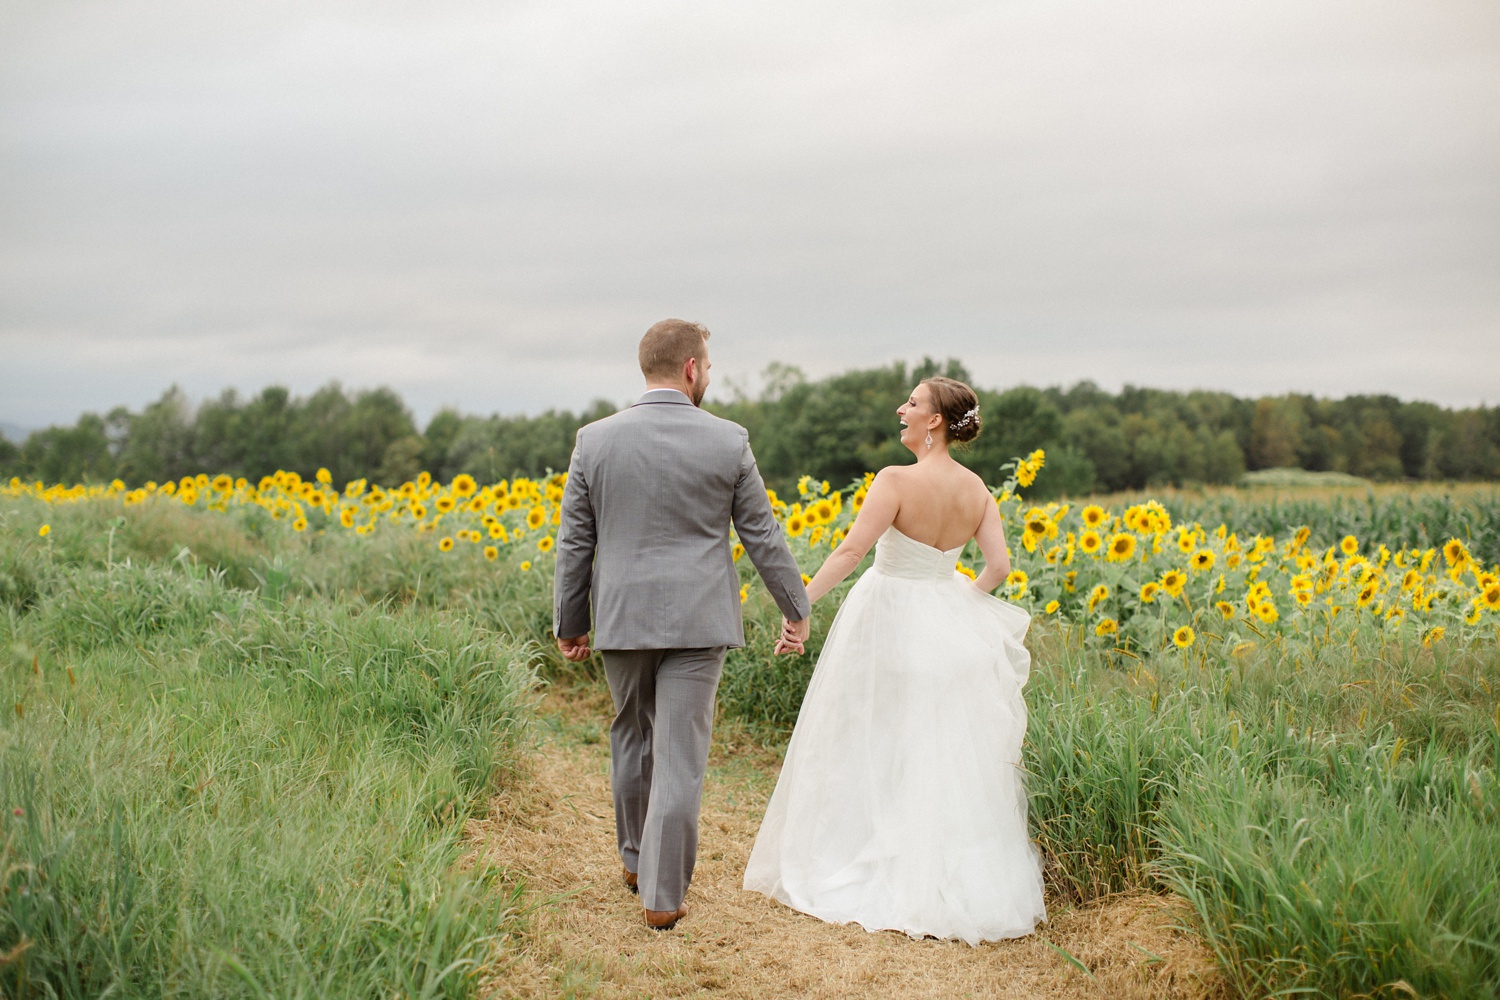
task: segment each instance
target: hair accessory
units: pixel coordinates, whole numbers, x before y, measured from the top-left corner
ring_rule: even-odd
[[[967,426],[976,420],[979,410],[977,403],[976,406],[965,413],[960,420],[949,425],[951,430],[957,431]]]

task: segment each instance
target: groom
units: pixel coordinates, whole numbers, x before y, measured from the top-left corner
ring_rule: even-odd
[[[639,362],[648,389],[634,406],[579,429],[569,468],[558,535],[554,601],[554,633],[563,656],[577,662],[590,655],[591,606],[595,648],[601,650],[615,712],[610,731],[611,775],[618,843],[626,885],[640,893],[648,926],[667,930],[688,912],[683,900],[695,866],[701,796],[709,749],[715,696],[727,648],[744,646],[738,582],[729,535],[731,525],[786,619],[786,635],[800,643],[807,638],[810,606],[799,570],[777,523],[743,428],[699,409],[709,379],[708,330],[699,324],[668,318],[649,328],[639,345]]]

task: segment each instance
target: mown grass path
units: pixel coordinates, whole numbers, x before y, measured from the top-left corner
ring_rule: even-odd
[[[1144,894],[1120,896],[1084,907],[1068,908],[1050,899],[1051,922],[1030,938],[972,948],[960,942],[912,941],[902,935],[822,923],[741,888],[742,873],[780,763],[777,752],[759,745],[729,724],[720,727],[711,758],[702,819],[699,864],[687,899],[692,913],[673,932],[657,933],[642,926],[638,899],[620,883],[608,781],[607,697],[600,686],[551,691],[542,707],[544,741],[528,777],[496,801],[488,817],[469,825],[476,853],[527,886],[528,930],[489,972],[480,994],[497,997],[568,996],[610,998],[708,995],[729,998],[823,997],[1208,998],[1222,993],[1211,957],[1197,940],[1177,927],[1187,911],[1169,898]]]

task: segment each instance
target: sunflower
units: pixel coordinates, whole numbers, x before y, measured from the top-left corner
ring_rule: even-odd
[[[1267,600],[1258,604],[1255,610],[1256,615],[1264,622],[1268,624],[1275,623],[1279,618],[1279,613],[1274,605],[1271,601]]]
[[[801,513],[795,513],[786,520],[786,530],[788,535],[792,537],[799,537],[806,529],[808,522]]]
[[[1120,562],[1130,559],[1134,554],[1136,546],[1136,540],[1133,535],[1126,533],[1119,533],[1112,536],[1109,542],[1109,548],[1108,559],[1113,562]]]
[[[508,532],[504,525],[497,522],[490,525],[488,531],[490,537],[503,543],[508,542]]]
[[[1148,604],[1154,602],[1161,588],[1160,584],[1153,581],[1145,583],[1140,589],[1139,594],[1140,602]]]
[[[808,574],[802,573],[801,577],[804,587],[811,582],[811,578]]]
[[[748,585],[740,587],[739,595],[741,604],[745,604],[748,599],[749,590]]]
[[[531,507],[527,514],[526,523],[528,528],[534,530],[540,528],[545,521],[546,517],[546,512],[544,508],[538,505]]]
[[[1097,605],[1109,596],[1109,588],[1103,584],[1098,584],[1091,592],[1088,601],[1088,607],[1091,613]]]
[[[305,531],[307,527],[307,522],[305,517],[297,517],[292,524],[294,531],[301,532]]]
[[[1084,525],[1090,528],[1097,528],[1108,516],[1107,510],[1097,505],[1091,505],[1084,508],[1081,513],[1081,517]]]
[[[520,565],[520,569],[524,572],[529,571],[532,567],[532,563],[528,560],[524,560]]]
[[[1168,570],[1161,578],[1161,586],[1171,597],[1180,597],[1187,581],[1187,575],[1179,570]]]
[[[454,509],[456,502],[451,496],[440,496],[434,501],[434,505],[437,511],[441,514],[446,514],[450,512]]]
[[[1076,592],[1076,581],[1077,571],[1068,571],[1064,577],[1064,590],[1070,594]]]
[[[1467,560],[1468,554],[1464,543],[1456,538],[1450,538],[1444,545],[1442,549],[1444,558],[1449,566],[1459,565]]]
[[[1359,543],[1357,539],[1354,535],[1350,534],[1345,536],[1339,543],[1339,550],[1346,556],[1351,556],[1356,554],[1359,549]]]
[[[736,562],[744,555],[745,551],[743,545],[739,543],[735,543],[732,548],[732,559]]]
[[[810,513],[816,516],[819,523],[824,523],[830,521],[834,518],[836,512],[834,503],[827,499],[823,499],[812,505]]]
[[[1020,569],[1013,569],[1007,576],[1005,582],[1007,587],[1018,587],[1024,589],[1027,585],[1029,581],[1029,577],[1025,571]]]
[[[414,519],[419,520],[424,520],[427,512],[424,505],[417,503],[411,505],[409,509]]]
[[[233,487],[233,480],[227,474],[221,474],[212,479],[212,485],[215,490],[219,492],[229,492]]]
[[[1411,591],[1418,586],[1422,579],[1420,573],[1414,569],[1408,569],[1402,579],[1401,587],[1403,591]]]
[[[1362,608],[1368,606],[1373,600],[1378,589],[1374,583],[1364,585],[1358,593],[1356,600],[1357,606]]]
[[[454,547],[454,538],[447,536],[440,539],[438,546],[441,552],[450,552]]]
[[[1216,556],[1213,551],[1206,549],[1202,549],[1197,552],[1190,561],[1190,566],[1196,571],[1206,571],[1212,569],[1216,560]]]
[[[1197,545],[1196,539],[1192,533],[1185,529],[1180,529],[1177,544],[1177,549],[1183,554],[1187,554],[1191,553],[1196,549]]]
[[[1044,608],[1044,613],[1050,615],[1056,613],[1060,606],[1058,600],[1050,600]]]
[[[1480,593],[1478,602],[1488,611],[1500,611],[1500,583],[1492,583],[1484,588]]]
[[[1442,626],[1434,626],[1426,631],[1421,640],[1423,647],[1431,648],[1432,644],[1442,639],[1445,633],[1445,628]]]
[[[1463,617],[1466,624],[1473,625],[1478,624],[1483,612],[1483,609],[1479,598],[1476,598],[1472,605],[1470,611]]]
[[[1228,602],[1220,601],[1215,604],[1216,610],[1220,613],[1222,618],[1226,620],[1232,619],[1235,614],[1234,606]]]
[[[326,485],[330,485],[332,481],[331,474],[327,468],[320,467],[316,473],[316,477],[317,481]]]
[[[1089,530],[1083,532],[1080,536],[1078,542],[1079,548],[1086,554],[1092,555],[1098,552],[1103,544],[1101,536],[1095,531]]]
[[[49,535],[51,531],[51,527],[50,524],[44,524],[40,526],[38,533],[39,537],[45,537]]]
[[[473,477],[466,473],[461,473],[453,479],[449,486],[451,491],[456,497],[465,498],[471,496],[476,492],[477,485]]]
[[[1172,640],[1175,645],[1179,648],[1185,649],[1192,646],[1196,639],[1196,635],[1193,629],[1186,625],[1179,628],[1173,633]]]
[[[544,553],[551,551],[555,543],[552,535],[545,535],[538,541],[537,546],[538,550]]]
[[[1115,619],[1107,618],[1102,620],[1096,625],[1095,634],[1099,636],[1115,635],[1118,631],[1118,623]]]
[[[492,545],[490,546],[486,546],[483,550],[483,554],[486,560],[491,561],[495,561],[498,556],[498,548]]]
[[[1296,591],[1293,596],[1294,600],[1301,606],[1305,607],[1311,604],[1313,599],[1312,593],[1308,591]]]
[[[972,580],[976,579],[977,575],[974,570],[961,562],[958,562],[955,568],[957,572]],[[1024,594],[1024,588],[1022,588],[1022,594]]]
[[[341,509],[339,520],[342,526],[347,529],[354,526],[355,512],[353,508],[346,508]]]

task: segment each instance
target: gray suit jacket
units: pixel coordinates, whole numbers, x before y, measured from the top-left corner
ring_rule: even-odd
[[[562,504],[554,592],[554,634],[565,638],[590,632],[592,598],[594,649],[670,649],[744,645],[738,582],[729,535],[730,523],[782,612],[793,621],[808,617],[810,605],[798,568],[773,513],[743,427],[703,411],[677,390],[649,390],[636,405],[578,430]]]

